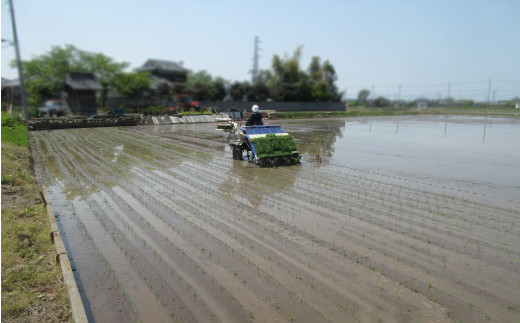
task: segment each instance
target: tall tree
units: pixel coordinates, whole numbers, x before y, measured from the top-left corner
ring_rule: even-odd
[[[211,100],[217,101],[221,101],[222,100],[226,97],[227,93],[227,87],[229,86],[229,82],[225,80],[221,77],[216,77],[213,82],[214,86],[214,90],[212,94]]]
[[[335,70],[329,60],[325,60],[322,65],[320,58],[314,55],[308,68],[309,78],[311,80],[313,87],[313,97],[314,101],[322,102],[325,101],[340,101],[343,93],[339,93],[336,85],[337,77]]]
[[[112,83],[117,92],[126,98],[127,102],[132,99],[137,98],[143,97],[145,93],[149,90],[151,80],[150,78],[150,74],[146,72],[138,72],[136,73],[123,73],[115,75],[112,80]]]
[[[245,82],[237,82],[239,81],[232,83],[230,87],[230,95],[233,101],[242,101],[246,96],[246,99],[248,95],[251,91],[251,86],[249,82],[243,81]]]
[[[274,55],[272,61],[272,72],[268,83],[271,94],[274,100],[281,101],[316,101],[320,102],[329,101],[340,101],[343,93],[339,93],[336,85],[337,77],[333,65],[326,59],[322,65],[320,58],[316,56],[312,57],[307,72],[301,70],[300,63],[303,47],[299,46],[294,52],[292,56],[285,55],[283,59],[279,55]]]
[[[337,77],[335,69],[329,60],[325,60],[322,66],[322,80],[326,85],[326,89],[330,96],[330,101],[340,101],[343,94],[339,92],[336,85]]]
[[[28,102],[32,105],[39,105],[43,100],[54,97],[61,88],[66,74],[70,72],[88,72],[93,73],[103,87],[101,98],[105,98],[112,84],[112,78],[123,71],[128,65],[128,63],[117,63],[111,58],[100,53],[93,53],[81,50],[72,45],[67,45],[63,47],[56,46],[52,47],[49,53],[37,57],[31,60],[22,62],[27,90],[28,96]]]
[[[222,100],[226,95],[226,87],[227,81],[220,77],[213,78],[207,71],[204,70],[188,75],[187,84],[187,90],[193,95],[194,99],[199,100]]]
[[[366,89],[363,89],[358,92],[358,104],[360,105],[364,105],[366,102],[370,94],[370,91]]]
[[[299,46],[293,53],[290,57],[286,54],[284,60],[275,54],[272,60],[272,67],[273,73],[271,82],[276,84],[296,84],[303,78],[305,78],[305,73],[301,71],[300,66],[300,59],[302,54],[303,46]]]

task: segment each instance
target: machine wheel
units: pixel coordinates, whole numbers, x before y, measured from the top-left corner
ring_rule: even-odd
[[[240,160],[242,159],[242,151],[243,151],[241,146],[233,146],[233,159]]]

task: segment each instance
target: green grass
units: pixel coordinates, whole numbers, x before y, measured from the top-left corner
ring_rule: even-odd
[[[2,110],[1,121],[1,131],[2,143],[7,142],[23,147],[28,147],[29,144],[28,139],[28,132],[27,128],[24,123],[21,119],[11,117],[6,114]]]
[[[197,115],[205,115],[212,114],[211,111],[205,110],[203,111],[185,111],[181,113],[177,114],[182,116]]]
[[[1,300],[2,321],[47,322],[66,321],[72,321],[70,305],[65,287],[62,282],[62,275],[60,266],[55,261],[55,248],[50,239],[50,223],[43,203],[39,193],[39,187],[32,172],[28,144],[28,133],[24,123],[17,119],[11,118],[2,113],[2,191],[1,222],[2,226],[1,237],[1,263],[2,269]]]
[[[511,108],[487,107],[432,107],[425,110],[419,111],[415,108],[373,107],[348,107],[345,111],[319,112],[277,112],[269,115],[270,119],[301,119],[324,118],[356,117],[369,116],[385,116],[408,115],[437,115],[441,114],[460,115],[486,115],[491,116],[520,117],[520,110]]]

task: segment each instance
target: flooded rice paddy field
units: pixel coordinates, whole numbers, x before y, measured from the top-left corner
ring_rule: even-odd
[[[248,162],[234,160],[226,142],[226,133],[215,131],[215,124],[146,126],[138,127],[60,130],[31,132],[31,145],[38,179],[48,187],[89,317],[91,321],[198,322],[382,322],[477,321],[516,322],[520,317],[520,183],[520,120],[437,116],[429,117],[372,118],[268,122],[281,125],[293,135],[303,157],[301,166],[262,168]]]

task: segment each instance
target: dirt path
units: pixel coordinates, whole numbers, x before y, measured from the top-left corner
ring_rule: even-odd
[[[391,174],[327,163],[310,157],[314,152],[309,132],[328,128],[322,126],[295,133],[297,144],[308,153],[301,166],[267,169],[232,159],[225,145],[225,135],[214,131],[214,125],[178,125],[150,127],[87,129],[31,132],[31,144],[40,180],[48,186],[70,249],[91,318],[97,321],[130,320],[149,322],[170,321],[344,322],[480,321],[514,322],[519,318],[520,262],[520,231],[518,211],[459,196],[457,187],[431,188],[430,184]]]

